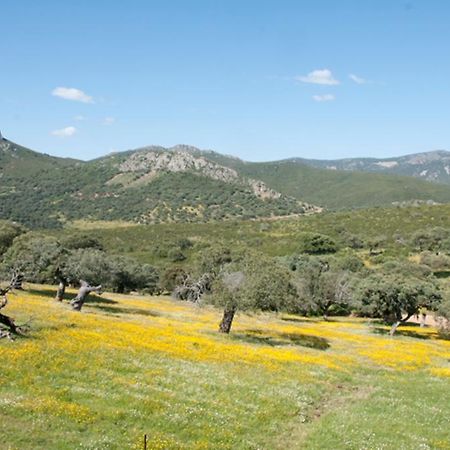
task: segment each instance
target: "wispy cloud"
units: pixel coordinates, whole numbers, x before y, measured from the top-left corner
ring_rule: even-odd
[[[335,96],[332,94],[324,94],[320,95],[313,95],[312,97],[315,101],[320,102],[324,102],[333,101],[335,100]]]
[[[106,117],[105,119],[104,117],[103,124],[108,126],[114,124],[116,119],[113,117]]]
[[[86,120],[86,117],[82,115],[78,115],[74,117],[74,120],[78,121],[82,121]]]
[[[52,91],[51,95],[67,100],[76,101],[84,103],[94,103],[93,98],[81,90],[74,88],[61,87],[57,87]]]
[[[52,131],[51,134],[58,137],[70,137],[74,135],[77,131],[77,129],[76,128],[72,126],[69,126],[64,128]]]
[[[363,84],[367,83],[367,80],[354,74],[349,74],[349,78],[353,81],[358,84]]]
[[[324,85],[337,85],[341,83],[336,79],[334,77],[332,73],[329,69],[318,69],[311,72],[305,76],[299,76],[295,77],[296,80],[301,82],[308,83]]]

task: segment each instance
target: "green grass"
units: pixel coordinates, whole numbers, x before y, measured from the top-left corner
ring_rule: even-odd
[[[28,336],[12,342],[0,341],[0,448],[9,450],[60,449],[142,449],[143,434],[149,435],[149,449],[375,449],[449,449],[450,444],[448,389],[450,385],[448,362],[449,343],[439,339],[433,329],[414,329],[422,339],[407,336],[408,326],[393,340],[360,319],[338,319],[328,322],[298,317],[269,314],[238,314],[230,337],[216,333],[221,311],[208,307],[200,307],[162,297],[143,297],[105,294],[101,297],[93,296],[81,314],[69,311],[68,305],[53,302],[53,290],[37,286],[32,290],[12,296],[6,310],[20,321],[32,319]],[[320,341],[328,345],[311,345]]]

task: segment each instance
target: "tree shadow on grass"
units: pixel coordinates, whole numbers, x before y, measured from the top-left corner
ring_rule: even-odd
[[[26,292],[33,295],[51,298],[53,299],[55,298],[57,290],[55,286],[55,289],[25,289],[21,292]],[[95,295],[89,295],[85,303],[86,304],[117,304],[118,302],[103,296]],[[74,293],[66,293],[64,296],[64,301],[70,301],[77,295]]]
[[[33,295],[51,298],[55,298],[57,290],[56,286],[55,289],[37,289],[27,288],[20,292],[24,292],[29,293]]]
[[[103,296],[95,295],[89,295],[85,301],[85,305],[93,306],[107,304],[117,304],[118,302],[116,301]],[[69,298],[71,299],[75,297],[75,295],[74,295]]]
[[[110,306],[98,305],[94,305],[87,303],[85,304],[99,310],[108,314],[125,314],[138,315],[155,317],[159,317],[163,314],[150,310],[143,309],[137,308],[126,308]]]
[[[323,316],[315,316],[313,317],[281,317],[281,320],[291,322],[305,323],[309,323],[324,322],[322,321],[333,323],[333,322],[337,322],[339,321],[328,317],[327,319],[324,319]]]
[[[249,343],[274,346],[296,345],[321,350],[327,350],[330,346],[329,342],[324,338],[300,333],[276,333],[271,335],[267,335],[264,330],[253,329],[255,330],[246,330],[241,333],[233,333],[229,335],[234,339]]]
[[[303,317],[296,318],[298,317],[281,317],[282,322],[283,321],[294,322],[303,323],[307,322],[311,322],[311,319],[307,318],[301,318]]]
[[[424,340],[428,340],[432,338],[437,336],[437,333],[420,333],[416,331],[412,330],[397,330],[394,335],[395,336],[400,336],[411,337]],[[385,328],[378,327],[374,327],[373,329],[374,333],[382,335],[389,335],[390,330]]]

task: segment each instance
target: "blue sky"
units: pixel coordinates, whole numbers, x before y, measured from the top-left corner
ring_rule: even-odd
[[[450,2],[443,0],[400,1],[394,0],[315,0],[303,1],[227,0],[143,1],[136,0],[20,1],[2,0],[0,4],[0,129],[6,137],[36,150],[56,155],[90,159],[107,153],[153,144],[168,146],[184,143],[257,161],[291,157],[328,158],[359,156],[383,157],[450,147]]]

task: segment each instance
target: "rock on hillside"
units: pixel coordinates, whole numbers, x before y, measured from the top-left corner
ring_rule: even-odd
[[[241,177],[236,170],[221,165],[211,161],[202,156],[196,156],[185,146],[177,146],[168,151],[155,150],[145,151],[140,151],[132,154],[124,161],[117,165],[121,174],[130,172],[140,174],[139,178],[133,180],[133,185],[139,184],[139,181],[152,180],[157,174],[162,172],[183,173],[189,172],[215,180],[227,183],[235,183],[245,185],[251,188],[255,195],[263,199],[277,199],[281,197],[281,194],[271,189],[262,181]]]

